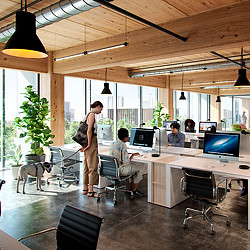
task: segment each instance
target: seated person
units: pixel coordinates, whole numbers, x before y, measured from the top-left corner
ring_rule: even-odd
[[[180,123],[174,122],[170,125],[171,129],[171,133],[168,134],[168,142],[169,142],[168,146],[180,147],[184,147],[185,141],[185,135],[183,133],[179,132],[180,125],[178,124]]]
[[[112,143],[111,148],[111,155],[115,157],[117,159],[119,166],[119,172],[121,176],[124,175],[128,175],[138,171],[138,173],[137,174],[133,176],[133,180],[130,183],[130,187],[133,192],[134,196],[142,195],[144,194],[137,189],[139,182],[143,179],[142,176],[142,171],[141,167],[136,165],[135,163],[131,163],[132,158],[136,155],[139,155],[139,153],[134,153],[129,156],[127,149],[126,143],[128,139],[129,135],[128,129],[122,128],[118,130],[118,136],[119,140],[116,140],[118,141]]]
[[[195,132],[194,127],[195,129],[195,122],[191,119],[186,119],[185,122],[185,132]]]

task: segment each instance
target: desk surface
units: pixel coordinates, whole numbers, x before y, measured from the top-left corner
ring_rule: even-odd
[[[27,250],[30,248],[28,248],[24,245],[6,233],[4,231],[0,230],[0,249],[9,250]]]
[[[250,176],[250,169],[246,170],[242,169],[239,169],[239,162],[235,161],[230,161],[227,163],[223,163],[218,160],[206,158],[192,157],[183,157],[183,158],[169,162],[167,164],[181,168],[191,168],[200,170],[211,171],[217,174],[219,174],[225,176],[233,176],[237,178],[249,178]]]

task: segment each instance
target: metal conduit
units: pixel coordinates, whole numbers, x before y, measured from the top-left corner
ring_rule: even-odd
[[[159,75],[168,74],[184,72],[191,71],[195,71],[212,70],[216,69],[233,68],[237,67],[234,62],[217,62],[219,63],[202,64],[198,65],[194,65],[179,67],[168,67],[170,68],[164,67],[166,68],[156,70],[140,71],[129,71],[128,74],[130,78],[137,78],[141,77]],[[250,65],[250,59],[249,59],[244,60],[244,61],[246,65]],[[238,62],[240,61],[235,61]]]
[[[34,13],[36,16],[36,28],[38,29],[40,28],[62,20],[78,14],[96,7],[100,6],[101,5],[93,0],[62,0],[45,8]],[[1,28],[0,29],[0,43],[4,42],[4,41],[8,40],[15,31],[15,22]]]

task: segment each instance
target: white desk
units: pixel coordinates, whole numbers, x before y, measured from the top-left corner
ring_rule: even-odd
[[[9,250],[27,250],[30,248],[28,248],[24,245],[6,233],[4,231],[0,230],[0,249]]]

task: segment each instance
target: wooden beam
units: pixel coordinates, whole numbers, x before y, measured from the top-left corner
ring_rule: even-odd
[[[143,78],[132,78],[128,77],[128,74],[126,69],[121,67],[117,67],[113,68],[108,68],[107,75],[107,81],[110,82],[123,83],[137,85],[153,87],[157,87],[164,88],[166,87],[166,77],[164,76],[147,77]],[[91,79],[104,81],[105,79],[105,69],[100,69],[98,70],[88,71],[71,74],[68,74],[68,76],[78,77],[87,79]]]
[[[134,31],[128,33],[128,46],[122,48],[91,54],[69,59],[54,62],[54,73],[66,74],[97,69],[105,67],[124,66],[130,63],[136,63],[156,60],[195,54],[203,52],[216,51],[223,49],[233,48],[249,44],[250,38],[250,34],[249,30],[250,24],[249,12],[250,6],[250,0],[243,3],[206,12],[166,23],[161,26],[173,31],[183,36],[188,38],[187,42],[179,41],[175,38],[169,36],[152,28],[146,28]],[[119,44],[124,41],[124,34],[86,44],[86,46],[89,50],[102,48],[108,46]],[[85,51],[85,44],[56,52],[54,53],[56,58]]]
[[[23,58],[11,56],[5,55],[7,54],[2,53],[2,50],[5,45],[6,44],[0,44],[0,66],[1,68],[10,69],[15,69],[19,70],[30,71],[40,73],[47,73],[48,71],[48,61],[46,58],[42,59],[35,59]]]

